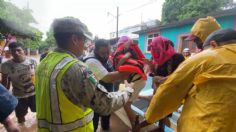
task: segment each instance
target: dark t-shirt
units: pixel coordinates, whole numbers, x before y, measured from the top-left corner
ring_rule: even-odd
[[[179,64],[185,60],[183,55],[178,53],[176,53],[172,58],[163,64],[164,65],[158,66],[158,67],[155,72],[155,75],[158,76],[165,76],[163,77],[167,76],[171,73],[175,71],[179,65]],[[168,71],[168,66],[169,64],[171,68],[170,69],[170,73]]]

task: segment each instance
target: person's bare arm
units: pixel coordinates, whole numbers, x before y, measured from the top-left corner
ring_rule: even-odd
[[[145,63],[148,65],[151,72],[151,73],[155,71],[155,66],[151,61],[151,60],[144,58],[143,61]]]
[[[145,120],[143,121],[140,123],[135,125],[133,129],[131,130],[134,132],[139,132],[142,128],[152,124],[149,123]]]
[[[3,86],[7,88],[9,91],[10,87],[10,79],[8,75],[9,68],[9,64],[6,62],[4,63],[2,63],[0,67],[1,76],[2,80],[1,82]]]
[[[77,63],[73,65],[66,71],[61,80],[61,86],[63,91],[68,99],[75,104],[79,106],[82,106],[91,108],[96,112],[102,115],[108,115],[112,112],[124,106],[129,99],[133,92],[133,83],[127,83],[127,81],[125,81],[125,87],[123,90],[116,92],[107,92],[107,91],[104,86],[102,86],[92,73],[86,66],[81,63]]]
[[[153,95],[144,95],[146,96],[142,95],[140,95],[139,94],[138,99],[144,100],[151,101]]]
[[[126,60],[130,58],[131,54],[132,53],[127,52],[119,61],[116,67],[118,67],[125,63]]]
[[[106,68],[103,66],[101,62],[96,59],[91,58],[86,61],[86,63],[95,75],[98,80],[101,80],[107,83],[111,83],[117,80],[123,80],[128,79],[128,77],[130,73],[126,72],[117,72],[119,71],[108,72]]]
[[[164,82],[168,77],[167,75],[166,77],[160,76],[154,76],[153,78],[153,82],[160,85],[160,84],[164,83]]]
[[[128,78],[127,77],[131,74],[128,72],[121,72],[115,71],[113,72],[109,72],[106,76],[101,79],[103,81],[107,83],[109,83],[113,82],[117,80],[121,80],[119,79],[123,80]]]

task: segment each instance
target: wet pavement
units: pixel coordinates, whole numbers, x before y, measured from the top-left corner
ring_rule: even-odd
[[[23,132],[37,132],[37,127],[36,114],[31,112],[29,109],[29,113],[26,116],[26,122],[23,124],[18,124],[19,128],[20,126],[20,131]],[[109,131],[105,131],[101,130],[100,126],[97,131],[98,132],[128,132],[129,130],[130,129],[126,126],[125,125],[117,116],[112,114],[110,120],[111,120],[110,129]],[[10,116],[10,118],[14,120],[17,124],[17,120],[15,116],[15,115],[14,111]],[[4,127],[4,126],[0,124],[0,132],[7,132]]]
[[[23,124],[19,124],[17,123],[17,119],[16,119],[14,111],[10,116],[10,118],[14,120],[15,123],[19,125],[17,126],[19,126],[21,132],[36,132],[37,124],[36,118],[36,114],[29,111],[29,112],[26,116],[26,122]],[[7,132],[2,124],[0,124],[0,132]]]

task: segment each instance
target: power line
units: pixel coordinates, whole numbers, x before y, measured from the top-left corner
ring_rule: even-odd
[[[155,2],[157,2],[157,0],[151,0],[148,2],[143,4],[136,7],[123,12],[124,13],[119,13],[119,17],[120,16],[133,11],[141,8],[151,4]],[[113,16],[114,18],[117,16],[115,16],[109,12],[107,12],[107,14]]]
[[[153,3],[157,1],[158,0],[150,0],[150,1],[139,6],[132,9],[128,10],[123,13],[119,13],[119,7],[117,7],[117,13],[116,17],[117,21],[117,23],[116,27],[117,25],[116,30],[116,37],[118,41],[118,22],[119,16],[123,15],[124,13],[128,13],[132,11],[136,10],[148,5]],[[115,17],[115,16],[109,12],[107,12],[108,15],[112,15],[113,17],[114,19]],[[109,23],[113,21],[113,18],[112,20],[107,23]]]
[[[125,14],[126,13],[132,12],[133,11],[144,7],[153,3],[157,1],[158,0],[151,0],[148,2],[143,4],[132,9],[130,9],[120,14],[121,15]]]

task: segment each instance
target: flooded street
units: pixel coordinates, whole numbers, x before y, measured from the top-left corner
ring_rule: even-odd
[[[31,112],[29,108],[28,110],[28,114],[26,116],[26,122],[23,124],[18,124],[17,121],[15,114],[15,112],[13,112],[10,116],[10,118],[14,120],[14,121],[19,127],[21,132],[37,132],[37,126],[36,113]],[[129,129],[116,115],[112,114],[110,120],[110,128],[109,132],[121,132],[119,131],[128,132],[129,130]],[[7,132],[2,124],[0,124],[0,132]],[[29,57],[35,59],[39,64],[39,55],[37,56],[31,56]],[[100,124],[97,131],[98,132],[103,132],[100,126]]]
[[[20,128],[21,132],[36,132],[37,127],[36,114],[31,112],[30,109],[28,113],[26,116],[26,121],[23,126],[23,124],[18,124],[18,125]],[[111,120],[110,128],[109,132],[127,132],[129,131],[128,127],[124,125],[124,124],[117,116],[113,115],[112,115],[110,120]],[[0,124],[0,132],[7,132],[2,124]],[[15,113],[13,112],[10,117],[17,123],[17,120],[15,116]],[[100,127],[99,127],[97,131],[98,132],[103,132]]]
[[[32,111],[28,110],[28,114],[26,116],[26,122],[23,124],[18,124],[19,128],[20,128],[21,132],[36,132],[37,124],[36,118],[36,114],[31,112]],[[12,118],[17,124],[17,120],[14,111],[10,116],[11,120]],[[7,132],[2,124],[0,124],[0,132]]]

